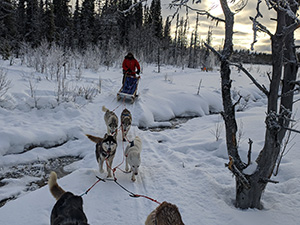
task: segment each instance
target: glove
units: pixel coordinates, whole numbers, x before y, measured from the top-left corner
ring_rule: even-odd
[[[139,75],[140,74],[140,70],[138,70],[135,72]]]
[[[132,72],[129,68],[127,71],[127,73],[131,73]]]

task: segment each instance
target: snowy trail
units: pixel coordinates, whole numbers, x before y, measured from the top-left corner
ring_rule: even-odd
[[[296,144],[282,162],[280,173],[275,179],[281,181],[277,185],[269,184],[263,196],[264,210],[239,210],[234,207],[233,201],[235,194],[235,182],[230,172],[224,165],[228,160],[224,138],[224,127],[219,127],[222,131],[217,142],[214,133],[217,124],[224,124],[220,115],[209,115],[210,111],[222,111],[220,96],[219,73],[187,69],[183,71],[179,69],[165,66],[161,74],[154,73],[154,66],[144,68],[139,88],[140,96],[134,104],[125,105],[133,113],[134,123],[128,135],[129,141],[138,135],[143,139],[142,162],[136,182],[131,182],[131,175],[116,170],[117,181],[131,192],[148,196],[160,202],[167,201],[177,205],[182,215],[183,221],[188,225],[247,225],[254,224],[275,225],[284,224],[299,225],[300,192],[298,168],[300,164],[300,154],[297,150],[299,139],[295,140]],[[0,107],[0,126],[5,128],[0,131],[0,168],[21,163],[29,163],[37,159],[47,160],[53,157],[68,156],[79,156],[83,159],[64,167],[66,171],[73,172],[57,181],[65,190],[81,195],[97,181],[96,175],[105,178],[108,172],[100,174],[95,156],[95,145],[84,134],[103,136],[106,131],[101,107],[105,105],[108,109],[115,109],[118,117],[125,106],[116,100],[116,94],[120,87],[122,75],[120,69],[102,70],[97,73],[92,71],[83,71],[82,79],[76,82],[86,85],[97,85],[100,76],[102,84],[101,93],[90,102],[85,101],[81,104],[65,103],[51,107],[54,83],[42,79],[38,85],[42,109],[30,108],[32,100],[28,94],[28,82],[24,77],[20,80],[20,71],[28,76],[35,75],[32,70],[21,66],[6,67],[15,85],[9,94],[11,101],[9,110]],[[97,183],[83,198],[84,210],[91,225],[142,225],[151,211],[157,207],[157,203],[144,198],[134,198],[112,181]],[[0,208],[0,224],[7,225],[29,224],[34,225],[49,225],[50,214],[55,201],[46,186],[31,192],[25,191],[26,185],[23,181],[32,181],[33,177],[25,176],[23,180],[3,179],[7,184],[0,188],[1,200],[12,193],[18,193],[19,197]],[[232,72],[234,101],[240,92],[244,97],[239,109],[246,110],[236,113],[239,127],[244,127],[239,149],[243,160],[247,161],[248,138],[253,139],[253,160],[262,148],[264,134],[265,98],[245,77],[233,70]],[[63,145],[48,149],[40,147],[18,155],[12,153],[21,151],[26,144],[50,141],[56,143],[64,136],[69,141]],[[181,116],[199,116],[179,125],[174,129],[166,129],[159,132],[139,129],[138,127],[167,127],[171,125],[170,118]],[[123,143],[119,133],[117,151],[113,166],[119,165],[123,160],[123,149],[128,143]],[[262,67],[257,78],[262,84],[268,84],[268,79],[262,72],[270,69]],[[202,82],[200,95],[196,95],[201,78]],[[125,162],[119,166],[124,171]]]

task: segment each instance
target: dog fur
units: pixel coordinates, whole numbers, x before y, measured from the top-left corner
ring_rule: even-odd
[[[112,111],[111,111],[104,106],[103,105],[102,110],[104,113],[105,111],[104,117],[105,123],[107,127],[107,134],[117,136],[118,124],[118,118],[116,114]]]
[[[111,171],[113,160],[114,159],[117,147],[117,141],[115,136],[110,135],[106,134],[103,138],[90,135],[85,135],[92,141],[96,143],[96,148],[95,152],[96,154],[96,159],[98,163],[100,173],[104,173],[103,164],[107,159],[107,170],[108,174],[107,177],[112,177],[112,171]]]
[[[128,109],[124,109],[121,114],[120,119],[121,123],[122,139],[124,141],[126,141],[125,137],[126,137],[128,133],[132,123],[132,117],[131,113]]]
[[[154,210],[149,214],[145,222],[145,225],[184,225],[179,211],[176,205],[174,205],[165,201],[162,203]]]
[[[88,225],[88,222],[86,216],[83,211],[83,202],[82,197],[74,195],[70,192],[66,192],[58,185],[57,180],[57,174],[52,171],[49,178],[48,185],[51,193],[57,201],[52,210],[51,215],[50,221],[51,225],[63,225],[61,224],[70,225]]]
[[[138,175],[139,167],[141,163],[141,156],[140,156],[142,149],[142,141],[140,137],[136,136],[134,140],[128,144],[128,145],[125,150],[126,162],[125,170],[128,171],[129,171],[129,167],[130,165],[130,170],[132,173],[132,175],[131,180],[133,181],[137,180],[135,178],[136,175]]]

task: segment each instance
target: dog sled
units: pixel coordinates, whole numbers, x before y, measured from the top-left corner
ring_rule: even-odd
[[[137,77],[129,75],[125,75],[124,82],[124,83],[117,94],[117,99],[118,101],[122,99],[126,100],[130,100],[132,104],[135,100],[137,96],[138,98],[137,91],[139,80],[139,76]]]

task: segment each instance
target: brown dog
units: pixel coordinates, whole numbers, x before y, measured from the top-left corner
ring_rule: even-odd
[[[57,183],[57,175],[55,172],[51,172],[49,179],[48,184],[51,194],[55,197],[57,201],[52,210],[51,215],[51,220],[50,218],[51,225],[59,225],[63,224],[74,225],[88,225],[88,222],[86,216],[83,211],[83,202],[82,197],[74,195],[70,192],[65,192]]]
[[[155,210],[150,213],[145,222],[145,225],[184,225],[179,211],[176,205],[174,205],[165,201],[159,205]]]

